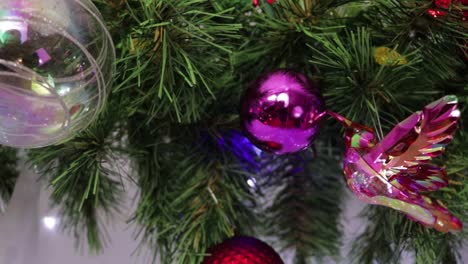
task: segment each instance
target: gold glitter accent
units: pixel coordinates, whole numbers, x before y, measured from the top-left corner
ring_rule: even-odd
[[[379,65],[387,66],[391,66],[402,65],[407,64],[407,61],[405,57],[396,51],[391,49],[387,47],[379,47],[374,50],[374,58]]]
[[[160,48],[162,43],[162,39],[164,32],[164,28],[162,27],[157,27],[154,33],[154,37],[152,40],[146,39],[132,38],[132,45],[130,51],[132,54],[136,53],[137,48],[138,49],[145,50],[152,47],[152,51],[157,52]]]

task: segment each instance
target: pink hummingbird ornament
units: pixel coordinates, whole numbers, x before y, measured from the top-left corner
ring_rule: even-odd
[[[385,136],[383,140],[377,143],[372,129],[353,122],[335,113],[329,111],[329,114],[342,123],[345,127],[346,151],[344,163],[344,169],[350,189],[357,195],[359,199],[367,203],[386,206],[402,212],[413,220],[442,232],[450,232],[462,230],[462,222],[448,211],[442,202],[431,198],[420,193],[434,191],[447,185],[449,180],[444,169],[429,163],[433,158],[442,154],[446,146],[450,143],[457,128],[457,122],[460,116],[460,112],[457,107],[457,96],[450,95],[442,98],[428,105],[421,111],[416,112],[397,125]]]
[[[259,6],[259,0],[252,0],[252,2],[255,7]],[[267,3],[271,5],[272,4],[276,1],[274,0],[267,0]]]

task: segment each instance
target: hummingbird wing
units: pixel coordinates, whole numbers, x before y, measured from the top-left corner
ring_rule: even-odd
[[[418,191],[428,191],[435,190],[447,184],[447,177],[444,170],[434,165],[428,164],[433,158],[442,154],[446,147],[453,139],[453,135],[457,128],[457,122],[460,116],[460,113],[456,96],[446,96],[428,105],[423,110],[413,114],[405,120],[401,122],[380,142],[368,153],[363,157],[367,162],[376,169],[385,170],[390,179],[394,183],[400,183],[411,190]]]
[[[402,185],[407,190],[417,193],[431,191],[435,191],[446,186],[448,183],[448,177],[444,169],[434,165],[430,164],[423,164],[421,165],[413,166],[402,169],[394,169],[398,172],[389,178],[388,180],[392,185],[398,187],[400,190]]]
[[[419,190],[434,190],[446,184],[446,181],[438,179],[441,177],[446,179],[445,172],[441,169],[429,164],[425,164],[409,167],[406,172],[397,173],[392,177],[387,177],[388,171],[378,171],[372,168],[359,154],[358,150],[354,149],[348,149],[349,156],[345,159],[344,170],[347,175],[347,183],[352,191],[356,194],[359,199],[367,203],[385,206],[399,211],[405,214],[412,220],[419,222],[428,227],[432,227],[441,232],[458,231],[462,229],[463,223],[449,211],[442,202],[422,194]],[[426,182],[431,179],[430,184]]]

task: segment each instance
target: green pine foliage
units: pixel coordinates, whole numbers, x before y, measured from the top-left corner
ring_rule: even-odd
[[[114,89],[115,93],[124,93],[133,97],[128,106],[128,114],[144,114],[146,123],[160,119],[167,119],[182,123],[191,123],[202,120],[207,114],[207,109],[216,99],[216,94],[223,88],[222,84],[231,78],[229,58],[241,38],[239,31],[241,25],[235,21],[236,12],[234,7],[222,8],[205,0],[176,0],[170,1],[160,0],[144,1],[111,1],[112,5],[102,2],[102,7],[113,19],[109,20],[111,33],[118,39],[117,48],[119,53],[117,85]]]
[[[136,135],[135,140],[132,144],[134,148],[139,150],[135,158],[139,176],[138,181],[140,188],[140,201],[132,221],[140,227],[139,235],[145,243],[149,243],[151,247],[157,249],[154,253],[160,253],[162,263],[200,263],[204,258],[207,245],[214,245],[235,234],[251,229],[248,225],[242,227],[243,223],[252,224],[256,221],[250,206],[254,201],[246,182],[248,176],[230,152],[226,152],[216,143],[220,136],[202,127],[197,128],[192,126],[172,125],[170,131],[166,131],[162,128],[151,132],[140,129],[141,134]]]
[[[29,151],[29,160],[43,176],[42,181],[48,183],[52,191],[50,199],[52,206],[57,207],[62,217],[62,228],[76,238],[77,248],[89,248],[90,253],[99,254],[109,241],[106,235],[105,225],[106,219],[119,212],[120,201],[123,189],[122,178],[124,171],[121,164],[122,154],[120,140],[122,136],[116,128],[112,114],[119,111],[111,111],[111,105],[108,110],[101,114],[98,120],[85,131],[79,134],[67,143]]]
[[[339,162],[336,155],[330,156],[321,154],[314,158],[308,160],[303,171],[284,177],[282,187],[276,196],[272,205],[268,208],[266,216],[267,220],[266,226],[268,235],[279,238],[283,245],[283,249],[295,251],[294,263],[309,263],[311,259],[322,260],[328,256],[339,256],[342,234],[340,220],[343,197],[343,181],[340,173]]]
[[[17,152],[13,149],[5,147],[0,147],[0,161],[2,162],[2,166],[0,168],[0,214],[4,211],[7,204],[11,197],[12,196],[16,181],[18,177],[17,164],[17,158],[16,156]]]
[[[324,95],[332,109],[340,112],[351,119],[366,124],[370,124],[378,128],[377,133],[382,137],[382,127],[390,128],[413,102],[408,98],[434,93],[423,88],[413,87],[413,89],[400,89],[411,85],[422,70],[418,66],[423,61],[417,53],[409,51],[403,52],[408,63],[391,67],[378,64],[374,58],[373,51],[377,47],[373,44],[372,33],[366,28],[358,27],[353,30],[345,30],[334,33],[315,34],[309,33],[311,37],[317,41],[319,47],[311,47],[314,53],[310,62],[317,66],[324,72],[322,82],[327,88]],[[396,47],[390,47],[396,51]]]
[[[52,189],[51,201],[63,215],[62,228],[77,237],[78,246],[86,246],[94,253],[100,253],[107,243],[105,218],[118,214],[126,180],[133,182],[138,190],[137,207],[128,223],[139,230],[135,238],[151,248],[153,256],[164,263],[199,264],[203,259],[208,248],[235,234],[272,236],[283,249],[295,250],[295,263],[311,263],[329,258],[339,259],[342,236],[341,218],[346,184],[340,166],[343,149],[342,132],[332,120],[324,121],[319,138],[314,143],[317,155],[306,163],[302,172],[285,175],[284,169],[298,164],[289,156],[254,160],[257,165],[248,169],[235,150],[220,143],[225,139],[228,131],[240,131],[238,109],[241,96],[247,84],[264,72],[279,68],[291,68],[305,73],[318,84],[328,108],[363,124],[373,127],[381,139],[398,121],[447,93],[459,96],[463,116],[467,117],[468,89],[468,22],[462,20],[462,6],[455,3],[440,18],[434,18],[426,11],[435,6],[432,0],[278,0],[272,7],[262,1],[261,8],[253,8],[250,0],[95,0],[109,28],[117,49],[117,74],[106,109],[90,127],[67,142],[28,152],[31,166],[37,166],[44,183]],[[459,256],[462,243],[468,236],[466,231],[455,234],[442,234],[413,222],[400,213],[384,207],[369,206],[363,214],[367,222],[365,231],[356,238],[352,252],[345,259],[355,263],[398,263],[404,254],[414,254],[416,263],[461,263]],[[451,185],[430,195],[442,200],[455,215],[468,224],[468,139],[466,118],[460,122],[460,130],[444,156],[436,161],[448,170]],[[11,195],[17,176],[15,151],[1,147],[0,153],[1,168],[0,195],[5,203]],[[386,47],[402,55],[407,63],[381,65],[373,58],[377,47]],[[252,189],[246,181],[253,178],[263,183]],[[131,160],[128,170],[121,167],[121,159]],[[270,201],[265,209],[260,201]]]

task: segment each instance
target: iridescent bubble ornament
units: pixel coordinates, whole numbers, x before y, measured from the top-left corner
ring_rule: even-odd
[[[318,131],[319,125],[319,120],[325,115],[325,107],[318,90],[306,76],[300,73],[288,70],[276,70],[262,76],[253,82],[248,88],[241,102],[241,120],[243,128],[250,139],[255,145],[261,149],[272,152],[279,155],[297,152],[306,149],[313,141]]]
[[[0,5],[0,144],[14,147],[29,148],[41,147],[61,142],[71,137],[92,122],[104,105],[108,94],[114,69],[115,53],[113,43],[97,9],[90,0],[1,0]]]

